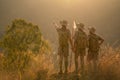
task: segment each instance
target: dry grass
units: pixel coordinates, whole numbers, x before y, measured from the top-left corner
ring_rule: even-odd
[[[36,55],[38,56],[32,55],[31,63],[30,63],[28,68],[27,68],[23,74],[22,80],[64,80],[63,78],[60,78],[60,76],[54,77],[49,77],[53,74],[57,72],[58,72],[58,59],[56,54],[44,54],[40,55]],[[97,79],[98,80],[120,80],[120,48],[113,48],[109,46],[103,46],[101,49],[100,53],[99,64],[99,70],[96,77]],[[18,80],[18,75],[17,77],[16,73],[9,72],[5,72],[1,67],[3,65],[2,63],[2,59],[4,56],[2,53],[0,56],[0,80]],[[70,73],[69,78],[65,79],[66,80],[78,80],[74,78],[76,77],[74,76],[73,78],[71,74]],[[91,80],[93,79],[86,78],[86,80]],[[86,65],[86,69],[88,67],[90,67]],[[72,65],[73,67],[74,69],[74,64]],[[52,75],[55,76],[57,75]],[[86,76],[88,76],[87,74]],[[96,80],[95,78],[94,80]]]

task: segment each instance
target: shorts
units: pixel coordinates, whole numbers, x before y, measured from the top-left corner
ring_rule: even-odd
[[[82,49],[77,49],[75,52],[75,56],[83,56],[83,58],[86,54],[86,49],[84,48]]]
[[[87,57],[88,62],[89,61],[94,60],[98,60],[98,57],[99,53],[98,55],[99,51],[90,51],[89,49]]]
[[[62,46],[61,48],[61,45],[58,49],[58,55],[66,57],[67,56],[69,56],[69,46]]]

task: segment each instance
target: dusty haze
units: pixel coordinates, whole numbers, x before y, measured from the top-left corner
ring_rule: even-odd
[[[68,20],[69,24],[69,26],[70,30],[73,25],[73,21],[76,20],[77,22],[81,22],[85,24],[86,27],[91,26],[97,27],[96,28],[98,32],[97,33],[104,37],[106,41],[107,42],[111,43],[111,44],[117,40],[120,40],[120,0],[0,0],[0,32],[1,34],[4,30],[4,27],[8,25],[11,21],[12,20],[16,18],[22,18],[35,24],[39,25],[45,38],[49,39],[52,43],[56,43],[57,38],[57,34],[54,28],[52,23],[55,22],[59,23],[59,20],[66,19],[64,20]],[[120,41],[118,42],[119,44],[120,42]]]

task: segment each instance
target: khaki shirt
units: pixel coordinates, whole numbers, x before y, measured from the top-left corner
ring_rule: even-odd
[[[88,44],[87,37],[87,36],[85,32],[80,30],[79,30],[75,32],[74,39],[74,45],[76,49],[82,49],[87,47],[87,42]]]
[[[63,30],[65,29],[60,28],[58,29],[57,29],[59,40],[59,46],[58,51],[58,55],[68,56],[69,54],[69,40],[71,37],[70,31],[67,29]]]
[[[59,46],[68,46],[69,42],[69,40],[71,37],[70,30],[68,29],[65,30],[61,28],[57,29],[57,30],[59,38]]]

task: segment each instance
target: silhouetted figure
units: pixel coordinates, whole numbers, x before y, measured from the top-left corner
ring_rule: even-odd
[[[78,23],[80,24],[76,24],[76,25],[78,29],[75,33],[74,38],[74,45],[75,59],[75,72],[78,73],[79,72],[78,68],[79,70],[78,65],[78,58],[80,55],[80,63],[81,69],[80,67],[81,73],[82,75],[84,71],[84,58],[86,54],[86,49],[88,44],[86,32],[85,34],[84,29],[84,24],[82,23]]]
[[[58,33],[59,45],[58,50],[59,60],[60,58],[59,62],[60,68],[59,74],[62,74],[63,73],[63,69],[62,66],[64,60],[65,72],[66,74],[68,71],[68,62],[69,48],[69,42],[70,42],[72,46],[71,34],[69,29],[67,29],[67,26],[68,22],[64,20],[62,21],[60,21],[61,27],[61,28],[56,27],[56,29]]]
[[[90,27],[92,28],[89,28],[89,32],[88,39],[89,44],[88,49],[89,47],[88,52],[87,58],[89,65],[89,70],[91,73],[91,70],[93,74],[94,73],[97,71],[97,64],[99,53],[100,46],[104,41],[104,39],[99,36],[95,33],[96,29],[94,27]]]

